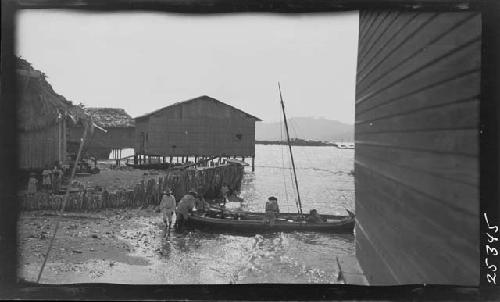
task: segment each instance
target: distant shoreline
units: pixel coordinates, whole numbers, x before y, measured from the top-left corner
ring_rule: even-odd
[[[298,146],[331,146],[335,147],[336,145],[337,144],[318,141],[313,141],[297,139],[293,139],[295,140],[291,140],[291,145]],[[266,141],[260,140],[262,141],[256,141],[255,144],[266,145],[287,145],[287,141]]]

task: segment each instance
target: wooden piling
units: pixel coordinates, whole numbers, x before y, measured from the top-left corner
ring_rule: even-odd
[[[255,156],[252,156],[252,172],[256,171],[255,170]]]

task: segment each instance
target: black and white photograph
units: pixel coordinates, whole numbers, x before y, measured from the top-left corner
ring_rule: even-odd
[[[51,285],[93,284],[152,285],[351,285],[371,287],[416,284],[476,288],[486,275],[488,284],[496,284],[498,213],[482,211],[485,188],[480,154],[488,154],[482,140],[486,111],[482,100],[492,88],[483,68],[487,51],[483,37],[486,24],[481,13],[463,4],[448,10],[358,9],[300,14],[242,13],[214,14],[181,14],[164,11],[103,11],[59,9],[21,9],[15,17],[15,80],[17,87],[17,233],[17,278],[30,284]]]

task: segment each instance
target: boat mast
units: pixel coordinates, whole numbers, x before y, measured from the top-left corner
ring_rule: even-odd
[[[299,214],[301,215],[303,214],[301,200],[299,190],[298,182],[297,178],[295,165],[290,141],[288,125],[285,110],[284,104],[281,91],[280,84],[278,81],[278,85],[281,103],[282,111],[283,111],[284,121],[286,131],[288,146],[289,148],[291,161],[294,174],[296,190],[297,191],[298,205]]]

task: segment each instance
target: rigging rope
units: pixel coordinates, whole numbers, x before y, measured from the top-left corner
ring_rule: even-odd
[[[308,150],[308,148],[304,148],[304,157],[306,160],[308,165],[312,167],[314,167],[313,163],[310,158]],[[298,133],[297,129],[298,127],[295,122],[296,121],[290,120],[290,125],[294,134],[298,139]],[[324,189],[331,199],[335,199],[336,195],[332,190],[327,187],[324,188]],[[330,170],[326,169],[322,169],[312,168],[315,170],[325,171],[330,172],[335,174],[337,172]],[[301,168],[304,169],[306,168]]]
[[[283,169],[282,171],[283,181],[285,192],[285,197],[288,202],[287,184],[286,186],[285,171],[284,154],[283,150],[284,146],[282,144],[280,148],[281,149],[281,153],[282,165]],[[281,115],[280,113],[280,141],[284,140],[283,139],[283,131]]]
[[[294,170],[295,184],[296,189],[299,208],[299,214],[301,215],[303,214],[302,209],[301,201],[299,192],[298,183],[297,177],[295,169],[295,165],[290,141],[288,125],[286,117],[285,109],[281,91],[279,82],[278,81],[278,86],[280,95],[281,105],[283,112],[283,116],[287,137],[288,145],[290,153],[290,157],[293,169]]]

